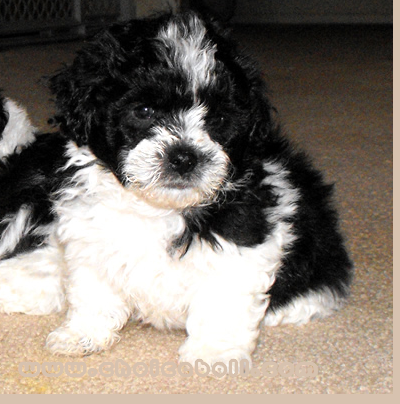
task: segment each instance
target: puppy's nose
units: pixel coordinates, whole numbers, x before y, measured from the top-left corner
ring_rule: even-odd
[[[175,148],[168,154],[168,158],[170,165],[171,169],[181,175],[181,176],[192,171],[196,167],[198,160],[196,154],[190,150],[183,148]]]

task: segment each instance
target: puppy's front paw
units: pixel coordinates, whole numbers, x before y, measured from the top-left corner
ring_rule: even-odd
[[[250,354],[252,350],[251,347],[243,347],[233,346],[224,341],[205,342],[197,339],[193,339],[189,337],[179,350],[180,358],[180,362],[186,362],[195,367],[196,361],[204,362],[211,367],[217,363],[223,363],[229,370],[230,361],[235,361],[238,363],[243,359],[247,360],[251,367],[251,359]]]
[[[117,337],[110,335],[106,338],[104,338],[100,341],[90,336],[78,332],[68,327],[63,326],[58,328],[48,335],[46,342],[46,348],[50,350],[54,354],[58,354],[70,356],[83,356],[104,350],[109,348]]]

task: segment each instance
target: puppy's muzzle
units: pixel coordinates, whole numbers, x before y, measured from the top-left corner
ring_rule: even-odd
[[[168,152],[167,157],[169,164],[169,169],[174,172],[179,174],[181,176],[191,173],[195,169],[198,164],[198,158],[195,152],[194,152],[188,148],[180,146],[174,148]]]

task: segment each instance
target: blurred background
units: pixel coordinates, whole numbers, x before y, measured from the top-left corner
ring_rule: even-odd
[[[0,46],[70,39],[88,36],[103,26],[116,21],[121,21],[148,16],[155,13],[168,10],[175,12],[180,9],[194,9],[211,12],[221,19],[237,24],[392,24],[393,2],[389,0],[356,0],[348,1],[326,0],[171,0],[0,0]]]

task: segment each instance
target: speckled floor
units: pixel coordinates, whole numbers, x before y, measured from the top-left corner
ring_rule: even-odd
[[[392,387],[392,70],[392,32],[387,28],[366,27],[352,28],[289,28],[241,27],[234,30],[241,42],[259,61],[271,89],[271,94],[285,128],[292,138],[313,156],[317,166],[325,170],[327,179],[336,182],[337,200],[347,241],[356,269],[353,292],[347,306],[335,316],[300,327],[286,326],[262,330],[258,346],[254,356],[254,366],[260,374],[247,377],[206,378],[126,375],[116,372],[110,378],[100,374],[101,364],[108,362],[120,366],[124,361],[131,365],[157,360],[161,364],[177,360],[177,350],[185,338],[184,332],[160,332],[148,327],[129,324],[122,333],[122,340],[111,351],[76,361],[86,365],[87,372],[79,377],[71,377],[65,372],[58,377],[23,377],[18,367],[21,362],[56,362],[65,364],[74,360],[50,356],[43,348],[46,335],[62,322],[62,314],[44,317],[0,314],[0,393],[350,393],[392,393]],[[46,129],[46,122],[52,111],[51,97],[38,80],[70,60],[79,43],[64,43],[8,49],[0,52],[0,85],[8,95],[26,105],[36,126]],[[304,360],[317,364],[318,372],[309,378],[285,377],[279,374],[272,377],[261,370],[267,362],[295,364]]]

